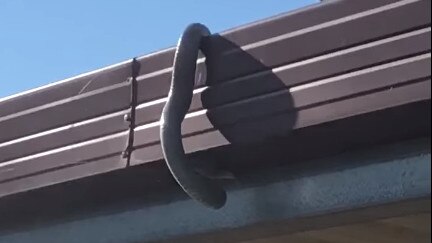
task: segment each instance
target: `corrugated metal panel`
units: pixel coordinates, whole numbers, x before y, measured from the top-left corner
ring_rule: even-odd
[[[409,30],[430,24],[430,13],[421,10],[430,8],[430,1],[419,1],[405,0],[324,23],[280,35],[243,46],[234,42],[229,42],[224,38],[214,38],[209,42],[211,65],[211,74],[208,78],[211,83],[227,80],[277,66],[283,64],[306,58],[364,42]],[[129,104],[129,86],[127,82],[112,87],[92,92],[83,96],[78,96],[37,107],[0,118],[1,142],[43,131],[49,129],[127,108]],[[140,79],[139,89],[147,92],[139,92],[138,101],[141,103],[166,96],[168,92],[170,72],[160,75],[152,74]],[[415,18],[410,18],[412,13],[417,13]],[[142,65],[152,65],[150,56],[149,63]],[[122,79],[126,82],[126,76]]]
[[[419,83],[415,80],[422,80],[430,75],[430,53],[419,56],[340,76],[318,81],[313,85],[306,85],[295,87],[289,90],[259,97],[215,109],[205,113],[200,113],[186,120],[183,131],[186,136],[190,134],[205,133],[185,139],[186,149],[190,152],[233,143],[234,144],[265,140],[265,139],[286,134],[291,130],[346,117],[412,102],[430,99],[430,80],[424,80]],[[5,171],[10,171],[1,178],[6,180],[63,166],[72,165],[79,161],[85,162],[100,157],[106,156],[108,151],[112,154],[120,154],[123,150],[126,143],[127,133],[123,132],[115,135],[89,141],[63,148],[6,162],[1,168]],[[142,154],[137,150],[134,156],[139,163],[162,159],[162,154],[160,146],[156,145],[159,141],[159,127],[155,124],[151,126],[145,125],[136,129],[136,135],[135,146],[140,147],[144,146]],[[375,91],[368,95],[360,95],[378,89],[380,100],[373,100],[370,96],[376,95]],[[295,105],[291,110],[286,102],[291,102]],[[399,88],[392,88],[399,85],[403,85]],[[287,94],[291,99],[287,100]],[[397,98],[401,101],[396,103]]]
[[[297,114],[287,113],[260,120],[247,123],[236,124],[232,126],[220,128],[216,131],[206,116],[200,116],[193,120],[186,120],[184,126],[184,130],[200,127],[203,130],[208,129],[207,132],[185,138],[183,141],[186,152],[192,152],[232,144],[235,139],[242,143],[265,139],[268,136],[282,136],[292,129],[297,129],[345,118],[357,115],[424,100],[428,100],[431,96],[430,91],[430,79],[423,82],[413,84],[371,94],[313,107],[298,111]],[[147,143],[147,146],[139,149],[134,152],[134,157],[133,164],[139,164],[156,160],[162,158],[162,150],[159,144],[157,144],[158,126],[150,130],[150,129],[137,131],[137,137],[139,142],[142,137],[153,139],[154,143]],[[293,122],[295,119],[296,121],[292,128],[286,125]],[[229,139],[225,134],[230,134]],[[296,119],[292,118],[296,115]]]
[[[347,49],[279,67],[275,69],[254,74],[230,81],[223,85],[213,86],[195,95],[190,111],[196,111],[204,108],[200,98],[204,98],[207,109],[246,98],[279,90],[317,80],[323,77],[329,77],[376,64],[430,51],[431,36],[430,27],[426,28]],[[65,126],[57,130],[32,138],[26,138],[6,143],[0,144],[0,161],[6,161],[55,148],[83,141],[87,138],[97,137],[126,130],[127,126],[122,117],[128,112],[126,110],[83,122]],[[137,125],[144,125],[158,120],[164,104],[163,100],[151,105],[145,105],[137,107]]]
[[[209,69],[205,70],[201,60],[198,64],[197,87],[203,87],[207,74],[207,88],[196,90],[189,117],[184,124],[185,146],[189,152],[231,144],[262,141],[286,135],[289,131],[388,108],[430,99],[430,1],[425,0],[379,1],[346,1],[333,1],[269,19],[213,36],[205,46],[211,51],[208,57]],[[132,71],[129,61],[98,72],[80,77],[23,95],[0,101],[0,196],[121,168],[127,166],[120,156],[127,143],[128,125],[122,118],[128,111],[130,100],[130,85],[127,81]],[[173,48],[137,59],[141,65],[138,81],[138,94],[137,123],[135,145],[138,149],[133,154],[133,165],[162,159],[159,143],[158,120],[170,82]]]

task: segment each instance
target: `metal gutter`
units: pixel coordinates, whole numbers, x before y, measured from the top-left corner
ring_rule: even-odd
[[[405,57],[428,52],[430,48],[431,37],[430,32],[430,27],[401,35],[334,52],[303,61],[290,64],[267,71],[261,72],[235,79],[223,85],[197,90],[190,112],[204,109],[201,98],[205,98],[206,108],[214,107],[247,98],[310,82],[325,77],[331,77],[364,67],[372,66],[377,63],[385,63]],[[43,133],[35,134],[31,137],[24,137],[0,144],[0,160],[6,161],[83,141],[88,137],[89,139],[126,130],[128,125],[123,121],[123,117],[128,111],[124,110],[119,112],[65,126]],[[145,103],[137,107],[137,125],[144,125],[158,120],[164,103],[164,99],[161,99]],[[276,78],[282,82],[276,82]],[[43,139],[43,144],[39,141]]]
[[[324,23],[256,42],[245,46],[229,42],[225,39],[215,37],[209,44],[211,64],[212,70],[208,70],[208,83],[215,84],[277,66],[335,50],[368,41],[421,27],[430,25],[430,13],[421,10],[430,8],[430,1],[419,1],[405,0]],[[126,109],[129,104],[129,89],[126,77],[122,76],[122,81],[115,85],[79,96],[14,113],[0,118],[0,130],[2,134],[0,142],[9,140],[67,124],[66,121],[70,123]],[[140,79],[139,89],[147,92],[139,92],[138,103],[146,102],[166,96],[168,92],[170,72],[166,70],[163,74]],[[408,18],[414,12],[418,13],[415,18]],[[382,23],[374,28],[368,28],[375,23]],[[366,32],[351,31],[365,28]],[[83,110],[83,103],[87,104],[88,108]],[[308,48],[300,48],[309,42]],[[126,73],[130,75],[131,70],[125,69]],[[152,63],[141,63],[141,67]],[[312,44],[320,39],[319,45]],[[20,127],[13,131],[12,127]],[[198,84],[204,81],[198,79]],[[41,123],[41,117],[46,120]],[[60,112],[64,116],[57,116]],[[241,62],[243,65],[234,65]],[[25,126],[30,123],[34,125]]]
[[[209,70],[205,70],[201,60],[198,64],[197,88],[190,114],[184,125],[184,143],[189,153],[227,145],[234,146],[252,142],[265,142],[270,139],[287,136],[293,131],[352,117],[430,100],[430,0],[366,1],[341,0],[327,2],[269,19],[213,36],[206,45],[210,52],[207,61],[211,62]],[[0,196],[7,195],[123,168],[127,166],[120,156],[128,141],[128,125],[123,119],[130,106],[130,85],[127,81],[132,72],[130,60],[120,64],[0,101]],[[171,72],[173,48],[138,58],[141,67],[137,82],[139,92],[134,147],[132,166],[162,159],[159,143],[158,120],[167,94]]]
[[[358,43],[398,33],[403,31],[430,25],[430,14],[426,11],[421,11],[430,7],[430,1],[418,1],[406,0],[325,23],[321,23],[311,27],[271,38],[241,47],[250,57],[248,61],[254,63],[244,63],[244,54],[238,50],[240,46],[236,43],[227,43],[225,39],[215,37],[213,42],[209,43],[214,54],[208,57],[213,60],[211,74],[207,79],[212,83],[227,80],[259,71],[279,65],[291,62],[352,45]],[[126,81],[127,75],[116,85],[87,94],[73,98],[52,103],[4,116],[0,120],[0,128],[2,135],[0,142],[31,134],[66,124],[65,121],[74,122],[127,108],[129,104],[128,89]],[[166,96],[168,91],[170,72],[161,77],[158,75],[152,79],[143,79],[139,88],[148,92],[141,92],[137,100],[141,103]],[[62,111],[68,111],[63,114],[69,116],[64,118],[55,115]],[[374,28],[368,28],[378,22],[383,24]],[[43,114],[46,122],[37,122]],[[418,13],[415,18],[408,18],[413,12]],[[319,39],[323,42],[318,45],[312,44]],[[365,33],[360,33],[357,29],[366,29]],[[151,63],[141,63],[141,66],[151,65]],[[84,101],[88,109],[82,109]],[[9,132],[11,127],[20,128]],[[303,48],[306,43],[310,43],[307,48]],[[233,65],[237,63],[242,63],[242,65]],[[34,126],[25,126],[29,123]],[[219,77],[215,75],[224,75]]]

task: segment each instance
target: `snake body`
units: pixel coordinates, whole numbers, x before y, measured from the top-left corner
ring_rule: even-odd
[[[226,192],[213,181],[204,177],[195,171],[192,165],[195,164],[187,158],[182,142],[181,125],[188,111],[192,101],[198,52],[201,48],[202,40],[210,35],[210,31],[203,24],[192,24],[187,27],[178,43],[174,59],[174,63],[170,90],[167,101],[162,113],[160,131],[162,149],[166,163],[172,175],[185,192],[192,198],[208,207],[216,209],[223,207],[226,201]]]

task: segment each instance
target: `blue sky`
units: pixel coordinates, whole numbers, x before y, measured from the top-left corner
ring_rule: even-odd
[[[210,1],[186,0],[81,0],[68,1],[47,0],[0,0],[0,98],[112,64],[174,45],[185,26],[192,22],[200,22],[206,24],[213,32],[217,32],[317,2],[317,0],[267,0],[263,1],[253,0],[214,0]]]

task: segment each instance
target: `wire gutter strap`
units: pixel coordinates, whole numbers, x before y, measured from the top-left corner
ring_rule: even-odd
[[[127,167],[130,166],[131,155],[134,149],[134,132],[136,125],[136,108],[138,104],[138,91],[137,78],[139,74],[140,68],[140,64],[135,57],[132,61],[131,69],[131,77],[126,81],[130,83],[131,90],[130,88],[131,95],[130,106],[130,112],[124,116],[124,121],[129,123],[129,130],[128,141],[125,149],[122,156],[127,162]]]
[[[170,90],[167,102],[163,110],[161,118],[160,134],[163,153],[166,163],[174,178],[187,194],[193,199],[210,208],[218,209],[224,206],[226,202],[226,192],[213,181],[197,173],[190,164],[195,164],[187,158],[182,142],[181,125],[190,107],[193,94],[197,57],[200,49],[206,54],[202,47],[202,40],[210,36],[210,32],[204,25],[195,23],[188,26],[179,40],[175,54],[172,78]]]

